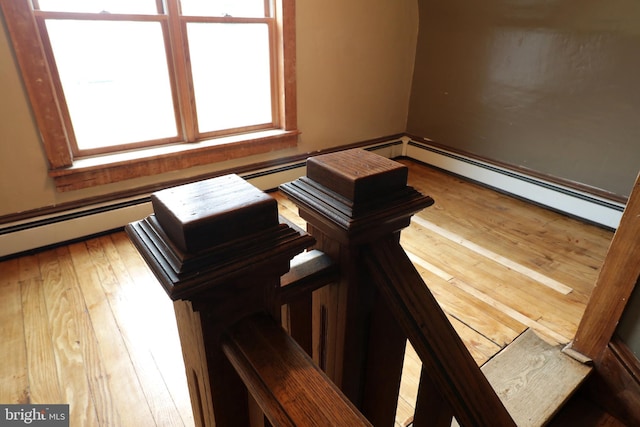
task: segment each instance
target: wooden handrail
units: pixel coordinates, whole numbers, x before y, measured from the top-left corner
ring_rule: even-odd
[[[387,239],[370,244],[363,253],[371,276],[420,358],[426,370],[426,374],[450,405],[457,420],[463,426],[515,426],[515,423],[455,331],[437,302],[427,288],[419,274],[396,239]]]
[[[223,350],[267,418],[274,427],[283,426],[372,426],[367,420],[317,366],[297,343],[271,318],[265,315],[255,315],[244,319],[229,328],[221,340]]]

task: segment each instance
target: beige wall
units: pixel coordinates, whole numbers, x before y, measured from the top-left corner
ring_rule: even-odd
[[[75,201],[158,182],[196,175],[286,155],[311,152],[326,148],[403,132],[405,128],[417,35],[418,15],[417,0],[306,0],[297,2],[297,35],[298,121],[302,134],[298,148],[260,156],[172,173],[67,193],[58,193],[47,175],[47,165],[21,82],[4,24],[4,17],[0,16],[0,93],[0,216]]]
[[[636,0],[528,0],[524,1],[504,0],[465,1],[461,0],[419,0],[420,27],[408,121],[408,132],[460,150],[596,187],[624,196],[628,195],[640,167],[640,3]]]

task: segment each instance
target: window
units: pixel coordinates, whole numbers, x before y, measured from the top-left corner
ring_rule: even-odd
[[[60,190],[69,190],[259,153],[294,145],[297,141],[295,94],[294,0],[0,0],[50,165],[50,172]]]

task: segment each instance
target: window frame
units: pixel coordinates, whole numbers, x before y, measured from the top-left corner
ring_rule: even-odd
[[[119,152],[82,157],[75,156],[67,130],[70,123],[65,121],[62,109],[67,107],[58,99],[55,79],[37,26],[45,21],[30,6],[31,0],[0,0],[6,26],[13,44],[15,54],[49,165],[49,174],[54,180],[59,191],[67,191],[120,181],[142,176],[148,176],[253,155],[295,146],[298,140],[295,65],[295,0],[274,0],[273,48],[271,53],[275,71],[272,78],[272,97],[276,99],[273,110],[273,126],[265,129],[248,128],[246,133],[227,135],[206,134],[199,138],[193,121],[182,117],[177,126],[182,126],[187,136],[184,140]],[[174,60],[180,65],[170,72],[186,73],[187,50],[183,40],[170,40],[173,55],[181,55],[182,60]],[[178,77],[177,81],[179,85],[177,103],[192,103],[193,93],[185,79]],[[182,17],[168,22],[167,25],[179,25],[184,30],[188,18]],[[169,12],[177,13],[178,4],[176,0],[167,1]]]

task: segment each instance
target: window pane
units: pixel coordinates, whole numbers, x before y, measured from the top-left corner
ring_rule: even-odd
[[[272,122],[270,71],[268,29],[267,24],[234,24],[188,23],[188,33],[190,54],[195,93],[198,123],[200,132],[206,132]]]
[[[181,7],[182,15],[191,16],[209,16],[256,17],[265,17],[265,0],[181,0]]]
[[[103,147],[176,136],[177,132],[161,24],[154,22],[46,20],[47,27],[79,149]]]
[[[109,13],[147,14],[157,14],[156,0],[37,0],[41,10],[46,11],[77,12],[92,13],[108,12]]]

